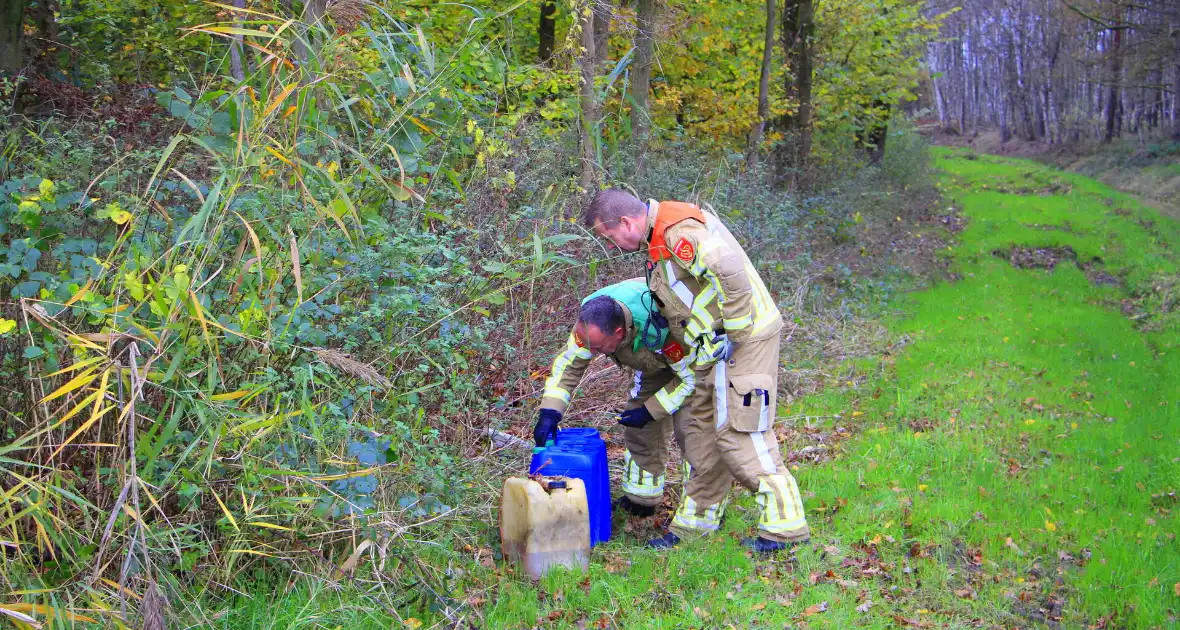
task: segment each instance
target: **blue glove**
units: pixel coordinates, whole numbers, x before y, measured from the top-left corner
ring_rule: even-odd
[[[622,412],[619,417],[619,423],[625,426],[635,428],[641,428],[655,419],[646,408],[645,406],[640,406],[633,409],[627,410]]]
[[[559,424],[563,414],[551,409],[541,409],[534,427],[533,435],[535,443],[537,447],[545,447],[549,440],[555,441]]]
[[[731,340],[726,333],[715,334],[713,339],[704,344],[706,353],[715,360],[724,362],[728,362],[736,351],[739,344]]]

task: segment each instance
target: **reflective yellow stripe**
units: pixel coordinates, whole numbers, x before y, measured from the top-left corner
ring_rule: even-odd
[[[745,316],[734,319],[723,319],[723,326],[728,331],[734,331],[743,329],[753,324],[753,314],[748,314]]]
[[[593,357],[588,349],[577,346],[571,333],[564,351],[555,358],[551,370],[551,374],[545,383],[544,396],[556,398],[568,404],[572,393],[561,386],[561,381],[565,371],[575,359],[579,358],[587,360]]]
[[[694,297],[691,308],[692,312],[691,318],[686,327],[686,337],[691,341],[703,336],[712,337],[713,316],[709,313],[708,308],[718,294],[714,286],[708,286]]]
[[[665,412],[670,415],[675,413],[678,407],[665,390],[660,390],[655,395],[655,397]]]
[[[686,495],[683,499],[672,521],[672,526],[684,530],[697,530],[701,533],[716,531],[719,527],[725,510],[727,501],[723,501],[709,506],[701,514],[696,502],[690,497]]]
[[[761,514],[758,527],[761,530],[776,534],[784,534],[807,526],[806,518],[797,487],[792,477],[780,475],[770,475],[760,478],[756,500],[760,508]]]
[[[624,471],[622,487],[623,492],[638,497],[650,498],[662,496],[666,479],[663,474],[656,476],[649,472],[642,469],[634,460],[629,450],[624,453]]]
[[[746,264],[746,271],[751,287],[752,319],[754,327],[753,333],[756,334],[769,327],[777,324],[779,320],[779,314],[777,306],[752,265]]]

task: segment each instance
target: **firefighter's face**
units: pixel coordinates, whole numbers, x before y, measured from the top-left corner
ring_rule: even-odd
[[[578,322],[575,328],[575,332],[583,341],[586,347],[596,354],[613,354],[620,346],[625,336],[624,328],[618,328],[609,333],[604,331],[596,325]]]
[[[634,252],[640,250],[646,222],[646,218],[642,216],[630,217],[625,216],[608,224],[601,222],[597,222],[594,227],[594,231],[599,237],[608,239],[617,247],[623,251]]]

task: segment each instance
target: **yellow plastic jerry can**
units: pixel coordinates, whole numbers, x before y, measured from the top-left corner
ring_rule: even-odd
[[[588,568],[590,549],[590,530],[587,494],[582,480],[568,477],[540,477],[535,479],[523,478],[507,478],[503,487],[500,517],[500,531],[504,556],[524,569],[534,579],[539,578],[553,566],[579,567],[584,570]]]

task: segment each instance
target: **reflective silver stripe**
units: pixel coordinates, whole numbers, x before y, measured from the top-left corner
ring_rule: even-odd
[[[675,295],[679,298],[686,308],[691,311],[694,297],[689,288],[683,282],[676,279],[675,270],[671,259],[665,259],[665,274],[670,287]]]
[[[777,468],[773,461],[763,434],[763,432],[753,432],[749,434],[753,442],[756,454],[764,470],[767,474],[777,474]]]
[[[758,397],[761,407],[758,429],[759,433],[770,429],[770,406],[768,403],[769,393],[764,390],[758,390],[753,390],[754,395]]]
[[[630,398],[634,399],[638,397],[640,392],[642,381],[643,376],[643,372],[636,370],[634,373],[634,380],[633,387],[630,393]]]
[[[728,423],[728,391],[727,366],[725,362],[720,361],[716,363],[714,370],[715,376],[715,390],[714,395],[715,401],[716,425],[716,429],[721,429]],[[765,449],[765,443],[763,445]]]

